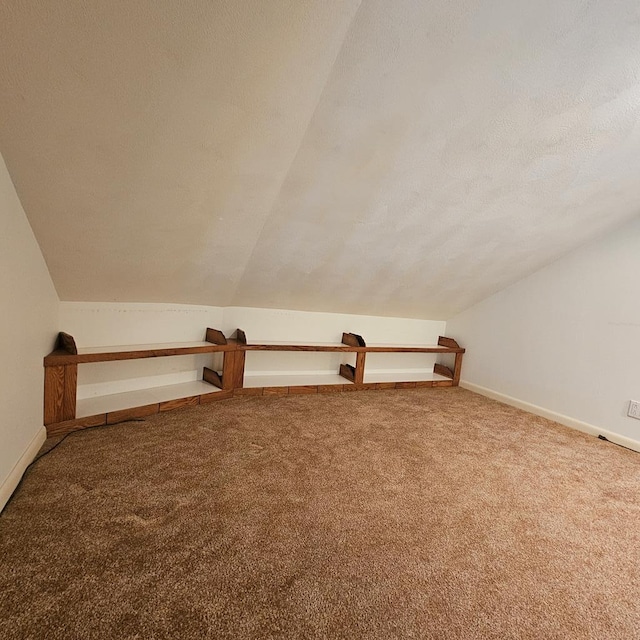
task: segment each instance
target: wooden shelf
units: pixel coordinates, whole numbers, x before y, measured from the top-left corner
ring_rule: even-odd
[[[281,341],[267,341],[244,344],[240,344],[238,348],[245,351],[298,351],[331,352],[370,353],[376,352],[385,353],[464,353],[464,348],[438,345],[418,345],[396,344],[392,343],[386,344],[351,345],[336,343],[309,343],[303,344],[295,342]]]
[[[264,342],[245,344],[240,345],[239,348],[245,351],[302,351],[325,352],[352,352],[356,351],[360,348],[338,343],[312,343],[302,344],[294,342],[280,341],[266,341]]]
[[[231,344],[220,345],[207,342],[178,342],[176,343],[168,343],[114,346],[110,347],[97,347],[79,348],[76,354],[71,354],[65,351],[54,351],[45,358],[45,366],[114,361],[208,353],[222,352],[236,348]]]
[[[78,401],[76,417],[47,425],[47,435],[51,437],[94,426],[109,425],[187,406],[207,403],[232,397],[232,392],[220,390],[207,383],[200,381],[189,382],[143,390],[93,397]]]
[[[82,363],[112,361],[184,355],[235,350],[236,346],[235,342],[230,343],[218,329],[207,328],[205,334],[205,341],[126,345],[99,347],[86,347],[78,349],[73,336],[60,331],[54,351],[44,358],[44,367],[75,365]]]
[[[44,412],[44,422],[49,432],[62,432],[63,427],[68,431],[92,424],[102,415],[106,417],[110,414],[137,408],[151,411],[154,406],[159,410],[176,405],[199,403],[201,398],[217,392],[217,388],[202,382],[156,389],[153,393],[131,392],[84,400],[76,404],[78,364],[207,353],[224,352],[226,360],[228,354],[234,354],[237,347],[235,341],[228,341],[220,331],[207,327],[204,341],[141,344],[78,348],[73,337],[63,332],[59,333],[54,351],[44,358],[45,375]]]
[[[249,342],[241,328],[236,331],[233,339],[227,339],[219,330],[207,328],[204,341],[77,348],[73,336],[60,332],[54,351],[44,358],[45,374],[44,421],[49,435],[59,435],[78,429],[123,421],[189,405],[205,403],[238,395],[276,395],[306,393],[324,393],[373,389],[456,386],[459,382],[464,351],[452,338],[440,337],[437,345],[411,345],[399,343],[367,345],[361,335],[343,332],[342,342],[312,342],[304,344],[290,341]],[[222,373],[204,366],[202,380],[143,390],[87,398],[76,402],[78,364],[210,353],[224,352]],[[355,366],[342,364],[337,373],[245,375],[245,357],[247,351],[286,351],[355,353]],[[433,372],[366,372],[366,353],[418,353],[455,354],[453,370],[441,363],[435,363]]]
[[[395,344],[370,344],[361,349],[366,352],[377,353],[375,352],[384,353],[464,353],[464,349],[460,347],[456,348],[438,345],[417,345]]]
[[[180,400],[221,392],[218,388],[201,380],[177,384],[121,393],[92,397],[77,401],[76,417],[80,418],[118,411],[139,406],[158,404],[171,401]]]

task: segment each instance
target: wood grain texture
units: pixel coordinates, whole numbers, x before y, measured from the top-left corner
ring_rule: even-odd
[[[207,328],[206,330],[205,341],[213,343],[219,345],[226,345],[227,341],[223,333],[216,329],[211,328]]]
[[[353,336],[355,336],[359,346],[364,347],[366,347],[366,343],[364,339],[361,335],[353,333],[350,334]]]
[[[289,386],[284,386],[282,387],[263,387],[263,395],[289,395]]]
[[[355,369],[352,365],[346,364],[341,364],[339,370],[339,375],[352,382],[356,381],[355,380]]]
[[[57,341],[55,349],[58,350],[64,351],[71,355],[77,355],[77,347],[74,338],[69,334],[61,331],[58,335]]]
[[[463,353],[457,353],[455,357],[454,369],[453,376],[453,385],[458,386],[460,381],[463,357]]]
[[[342,392],[344,385],[338,384],[332,385],[317,385],[318,393],[333,393]]]
[[[263,387],[258,387],[256,388],[235,388],[233,391],[234,396],[258,396],[263,394]]]
[[[235,352],[235,362],[234,366],[232,370],[232,381],[233,387],[242,387],[244,383],[245,366],[246,356],[245,352],[239,350]]]
[[[65,421],[52,424],[46,426],[47,437],[51,437],[63,435],[75,431],[106,424],[106,414],[100,414],[98,415],[92,416]]]
[[[448,348],[459,349],[461,348],[459,344],[454,339],[442,336],[440,336],[438,340],[438,345],[443,346]]]
[[[443,346],[405,346],[395,345],[375,346],[376,345],[359,348],[354,347],[350,349],[357,352],[362,351],[366,353],[451,353],[464,352],[464,348],[459,348]]]
[[[450,368],[437,362],[434,366],[434,373],[449,378],[453,379],[454,373]]]
[[[407,382],[396,382],[396,389],[407,389],[416,388],[416,382],[414,381],[409,381]]]
[[[365,365],[366,353],[362,352],[358,352],[356,356],[356,363],[354,373],[354,384],[363,384],[365,371]]]
[[[377,388],[380,390],[391,389],[395,389],[396,387],[396,383],[394,382],[383,382],[381,383],[377,383]]]
[[[200,395],[196,395],[162,402],[159,403],[159,411],[161,412],[173,410],[181,407],[188,406],[198,405],[200,402]]]
[[[416,388],[429,388],[433,387],[433,381],[416,381]]]
[[[293,395],[308,394],[313,394],[318,392],[318,385],[302,385],[298,386],[289,386],[289,394]]]
[[[107,413],[107,424],[114,424],[155,414],[159,412],[159,404],[152,404],[148,405],[140,406]]]
[[[451,353],[464,352],[464,349],[459,347],[450,347],[442,345],[426,346],[407,346],[395,345],[373,346],[355,346],[344,344],[325,345],[285,344],[239,344],[239,348],[244,351],[300,351],[315,352],[378,353]]]
[[[200,394],[200,404],[206,404],[227,399],[233,397],[233,391],[221,391],[205,394]]]
[[[450,387],[454,386],[454,384],[453,380],[438,380],[432,382],[432,387]]]
[[[196,354],[223,352],[235,349],[235,345],[219,345],[211,343],[210,345],[205,345],[159,348],[145,349],[134,349],[127,351],[109,351],[107,346],[104,352],[72,355],[65,352],[55,351],[45,357],[44,362],[45,366],[88,363],[93,362],[104,362],[174,356]]]
[[[203,367],[203,380],[221,389],[223,388],[223,378],[216,371],[211,369],[207,367]]]
[[[248,344],[238,346],[244,351],[291,351],[314,352],[344,352],[348,353],[363,350],[366,348],[360,347],[354,347],[347,345],[334,344],[332,345],[315,345],[293,344]]]
[[[358,347],[364,347],[367,345],[361,335],[350,333],[343,332],[342,337],[342,343],[349,346]]]
[[[45,425],[61,422],[69,419],[64,416],[65,373],[65,366],[46,366],[44,378],[44,399],[43,420]]]
[[[222,378],[223,384],[223,389],[227,390],[231,390],[244,387],[245,354],[243,350],[226,351],[223,358],[223,374]]]
[[[77,373],[77,364],[71,364],[64,367],[64,392],[62,412],[63,420],[70,420],[75,418],[76,414]]]

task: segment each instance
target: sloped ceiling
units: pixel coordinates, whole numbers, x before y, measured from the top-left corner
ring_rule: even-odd
[[[0,5],[0,147],[62,300],[158,302],[254,306],[444,319],[640,213],[640,4],[635,0],[584,1],[476,0],[125,0],[4,0]]]

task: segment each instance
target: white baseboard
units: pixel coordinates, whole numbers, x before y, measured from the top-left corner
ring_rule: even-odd
[[[464,380],[460,380],[460,386],[471,391],[551,420],[571,428],[596,436],[600,435],[604,436],[607,440],[638,452],[640,452],[640,442],[576,419],[512,397]]]
[[[27,448],[4,481],[0,485],[0,513],[18,485],[26,469],[31,463],[46,440],[46,430],[44,425],[36,434]]]

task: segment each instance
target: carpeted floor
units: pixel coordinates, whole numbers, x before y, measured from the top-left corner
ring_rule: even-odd
[[[640,455],[460,389],[439,389],[234,399],[71,435],[32,467],[0,518],[0,636],[3,640],[125,638],[155,639],[336,638],[352,639],[437,638],[631,639],[640,637]]]

